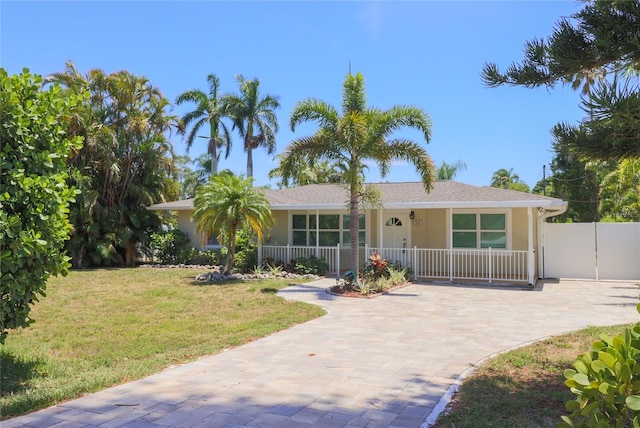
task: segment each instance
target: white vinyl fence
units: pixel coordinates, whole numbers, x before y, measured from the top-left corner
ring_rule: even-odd
[[[414,278],[435,278],[449,280],[459,279],[485,281],[490,283],[494,281],[528,282],[528,276],[527,251],[492,249],[475,250],[471,249],[440,249],[406,248],[380,248],[365,246],[361,251],[360,255],[361,265],[365,264],[367,259],[374,251],[392,263],[398,262],[404,267],[412,268]],[[277,263],[287,263],[292,259],[311,256],[324,257],[330,267],[327,273],[339,275],[342,270],[340,264],[342,254],[344,260],[348,259],[348,248],[332,247],[318,247],[296,246],[262,246],[259,250],[259,264],[266,260],[271,260]]]
[[[640,223],[543,223],[543,278],[567,278],[601,280],[640,280]]]

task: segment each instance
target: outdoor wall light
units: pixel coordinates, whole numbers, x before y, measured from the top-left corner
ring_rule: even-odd
[[[409,217],[412,221],[415,217],[415,213],[414,211],[410,211],[410,215]]]

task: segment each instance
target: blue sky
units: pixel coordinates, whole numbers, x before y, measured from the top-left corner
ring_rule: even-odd
[[[424,109],[433,120],[432,138],[429,145],[411,130],[396,133],[422,143],[436,164],[464,160],[468,167],[456,179],[473,185],[488,185],[495,170],[510,167],[531,187],[542,178],[542,167],[552,160],[550,129],[559,121],[576,122],[585,116],[579,107],[579,94],[566,87],[532,89],[503,87],[494,89],[484,87],[479,76],[484,61],[496,62],[503,70],[512,62],[522,60],[524,41],[548,36],[558,18],[578,11],[582,6],[576,1],[510,1],[316,2],[120,1],[100,2],[86,1],[44,2],[3,0],[0,6],[0,65],[13,75],[26,67],[41,75],[63,70],[65,62],[71,59],[82,73],[96,67],[111,72],[123,69],[148,77],[172,102],[183,91],[194,88],[206,90],[206,75],[213,72],[220,78],[223,91],[236,92],[235,75],[261,79],[261,91],[281,97],[276,153],[281,153],[293,138],[313,133],[313,125],[298,127],[295,134],[289,130],[289,115],[296,102],[312,96],[340,107],[342,83],[349,69],[364,74],[369,105],[385,109],[397,104],[411,104]],[[273,158],[261,149],[254,152],[254,174],[257,185],[269,184],[268,171],[275,166]],[[246,155],[236,134],[231,156],[219,165],[239,173],[246,173]],[[415,181],[419,178],[411,165],[396,164],[385,181]],[[207,150],[204,139],[195,143],[189,154],[193,158]],[[185,154],[185,142],[176,135],[171,137],[176,153]],[[366,172],[368,181],[382,180],[374,166]],[[183,115],[191,106],[174,107],[173,113]]]

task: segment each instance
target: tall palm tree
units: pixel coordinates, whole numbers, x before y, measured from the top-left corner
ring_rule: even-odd
[[[520,180],[519,175],[513,172],[513,167],[508,170],[503,168],[494,172],[492,178],[491,187],[494,187],[508,189],[511,183],[518,183]]]
[[[281,158],[281,168],[283,180],[287,180],[296,174],[296,167],[302,159],[314,164],[317,160],[327,160],[342,166],[343,181],[348,188],[349,194],[351,247],[351,266],[353,270],[359,269],[358,234],[358,223],[359,205],[368,188],[364,184],[364,160],[373,160],[377,165],[382,177],[387,176],[393,160],[404,160],[413,164],[420,176],[426,190],[430,190],[435,176],[434,165],[424,148],[414,141],[402,137],[390,138],[394,131],[406,127],[415,128],[422,132],[425,141],[429,142],[431,130],[431,122],[427,114],[421,109],[411,106],[395,106],[388,110],[383,110],[367,107],[363,76],[359,73],[355,75],[348,74],[343,85],[342,115],[334,107],[326,102],[315,99],[307,99],[300,102],[295,106],[290,119],[290,125],[293,132],[300,123],[312,121],[318,123],[318,130],[311,136],[296,138],[286,149]]]
[[[437,169],[436,174],[437,180],[441,181],[450,180],[456,177],[457,173],[462,170],[466,170],[467,166],[465,162],[461,160],[457,160],[457,161],[449,165],[447,162],[443,161],[441,165]]]
[[[272,154],[275,150],[275,134],[278,130],[278,124],[275,110],[280,107],[278,97],[267,94],[263,96],[259,93],[259,79],[247,80],[241,75],[236,76],[239,85],[240,93],[225,95],[224,101],[228,114],[233,118],[234,126],[238,131],[244,142],[244,148],[247,153],[247,178],[253,178],[253,150],[261,146],[267,149],[268,154]]]
[[[196,104],[195,109],[187,113],[183,116],[181,121],[182,127],[179,131],[184,135],[188,126],[193,123],[192,128],[187,137],[186,145],[188,153],[198,133],[205,125],[209,125],[208,149],[211,159],[211,175],[218,173],[218,148],[225,148],[225,159],[228,158],[231,146],[231,141],[228,128],[222,120],[227,116],[222,98],[218,93],[220,84],[218,77],[213,74],[208,74],[207,79],[209,86],[209,90],[208,94],[198,89],[193,89],[185,92],[179,95],[176,100],[176,104],[180,105],[186,102],[192,102]]]
[[[194,203],[193,219],[196,223],[199,230],[219,233],[219,240],[228,250],[223,273],[229,275],[233,266],[236,244],[236,235],[239,229],[251,229],[257,237],[259,242],[263,239],[264,231],[272,226],[274,222],[268,201],[260,190],[253,188],[252,179],[237,176],[224,172],[213,176],[209,182],[197,188]]]

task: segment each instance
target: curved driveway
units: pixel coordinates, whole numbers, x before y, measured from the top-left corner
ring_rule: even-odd
[[[314,283],[288,288],[280,292],[284,297],[319,304],[329,310],[327,315],[240,347],[181,366],[172,368],[144,379],[112,388],[29,415],[1,422],[3,428],[20,426],[43,427],[55,426],[158,427],[420,427],[444,394],[460,375],[485,357],[500,351],[548,336],[593,325],[607,325],[637,321],[638,283],[568,281],[539,283],[536,290],[505,288],[415,284],[374,299],[348,299],[329,295],[323,290],[334,281],[322,280]]]

